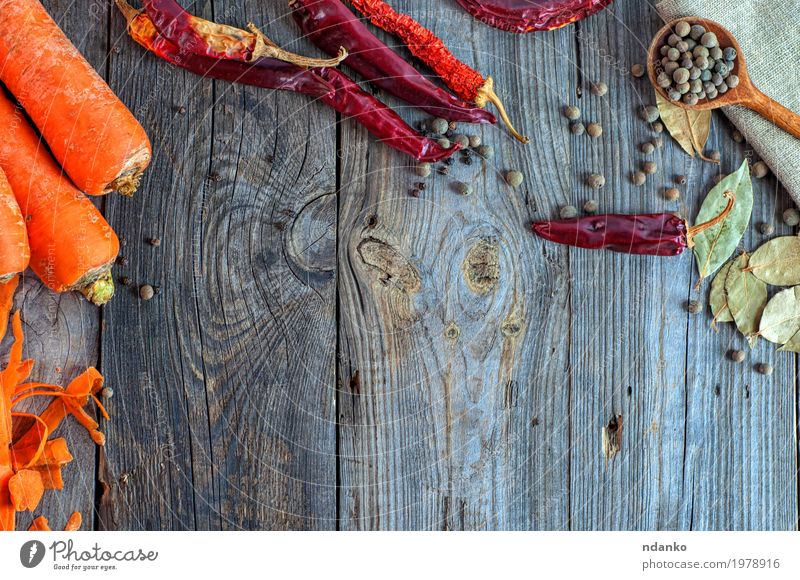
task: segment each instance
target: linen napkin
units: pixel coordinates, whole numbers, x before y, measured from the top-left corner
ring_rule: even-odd
[[[660,0],[655,8],[666,21],[688,16],[697,16],[716,21],[732,32],[739,42],[743,51],[748,72],[755,86],[767,95],[793,111],[800,113],[800,0],[747,0],[731,2],[716,0]],[[764,118],[744,107],[730,106],[721,109],[786,188],[796,203],[800,206],[800,141],[777,127]]]

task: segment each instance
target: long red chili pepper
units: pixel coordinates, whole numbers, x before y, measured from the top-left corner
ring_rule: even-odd
[[[402,120],[395,112],[371,95],[360,89],[357,84],[336,69],[324,68],[305,69],[295,65],[270,58],[261,57],[249,63],[238,60],[228,60],[202,56],[183,50],[162,36],[146,12],[134,9],[124,0],[116,0],[116,4],[127,20],[129,34],[135,41],[150,52],[175,65],[199,75],[263,88],[293,91],[314,96],[330,107],[347,116],[351,116],[379,139],[388,145],[421,161],[436,162],[448,157],[460,147],[456,144],[447,149],[441,147],[438,143],[419,134]]]
[[[727,191],[728,205],[718,216],[707,222],[690,227],[685,219],[672,213],[621,215],[617,214],[604,214],[573,219],[536,222],[531,226],[535,233],[546,240],[571,246],[589,249],[606,249],[622,253],[664,256],[679,255],[684,249],[692,247],[694,236],[722,222],[731,211],[735,203],[735,194]]]
[[[400,38],[414,55],[434,70],[441,79],[460,97],[483,108],[490,102],[494,104],[504,122],[513,136],[523,143],[529,143],[529,138],[522,135],[514,128],[502,102],[495,92],[493,77],[485,77],[456,58],[439,38],[411,17],[397,12],[382,0],[348,0],[356,9],[378,27]]]
[[[289,4],[295,21],[302,32],[318,47],[329,54],[335,54],[343,46],[348,53],[346,63],[368,81],[389,93],[432,114],[449,120],[473,123],[496,123],[496,118],[490,112],[467,103],[432,83],[370,32],[368,28],[339,0],[292,0]]]
[[[562,27],[591,15],[609,5],[614,0],[457,0],[469,13],[482,22],[507,31],[521,33],[550,30]]]

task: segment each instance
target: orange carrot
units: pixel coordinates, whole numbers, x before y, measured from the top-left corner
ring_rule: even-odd
[[[0,283],[6,282],[15,275],[25,270],[29,264],[30,252],[25,223],[14,194],[4,172],[0,168]]]
[[[19,101],[38,127],[57,159],[77,186],[86,193],[97,195],[116,190],[129,195],[135,191],[139,178],[151,159],[151,147],[144,130],[131,113],[58,27],[38,0],[0,0],[0,78]]]
[[[0,166],[5,172],[26,222],[31,256],[31,267],[38,277],[51,289],[57,292],[79,290],[96,305],[105,304],[113,295],[113,282],[110,275],[110,269],[119,251],[119,242],[117,236],[98,210],[63,174],[55,161],[41,144],[37,135],[20,110],[0,92]]]

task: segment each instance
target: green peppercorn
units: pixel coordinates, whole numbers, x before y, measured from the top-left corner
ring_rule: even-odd
[[[430,125],[433,132],[439,135],[443,135],[448,131],[449,125],[446,119],[441,118],[437,118],[432,121]]]
[[[594,199],[590,199],[585,202],[583,206],[583,210],[588,214],[594,214],[598,212],[599,206],[598,202]]]
[[[689,23],[685,21],[680,21],[675,24],[674,28],[675,34],[682,38],[687,37],[691,31],[691,27]]]
[[[773,372],[773,366],[768,363],[758,363],[755,367],[756,371],[761,374],[767,376],[771,375]]]
[[[598,96],[604,96],[608,91],[607,84],[601,81],[593,82],[590,89],[593,95]]]
[[[740,363],[744,361],[746,357],[745,353],[740,350],[732,350],[729,354],[730,358],[733,362]]]
[[[578,211],[576,207],[571,205],[566,205],[568,206],[563,206],[560,210],[560,215],[561,219],[572,219],[578,217]]]
[[[598,123],[589,123],[586,128],[588,135],[594,138],[598,137],[603,133],[602,126]]]
[[[593,173],[588,176],[586,182],[590,187],[594,189],[598,189],[602,188],[605,184],[605,179],[603,175]]]
[[[702,304],[696,300],[690,300],[687,304],[687,309],[689,313],[693,314],[697,314],[702,312],[703,308]]]
[[[585,128],[582,122],[574,122],[570,124],[570,130],[572,134],[576,135],[580,135],[584,133],[585,132]]]
[[[522,173],[516,170],[508,171],[505,177],[507,183],[512,187],[517,187],[522,184],[524,178]]]
[[[643,76],[645,72],[644,66],[638,63],[634,63],[631,67],[630,71],[633,76],[637,78],[639,78]]]
[[[762,161],[759,161],[753,164],[752,171],[753,176],[759,179],[764,178],[768,174],[769,170],[766,164]]]
[[[431,167],[430,163],[426,162],[418,163],[415,168],[415,172],[418,176],[423,177],[428,177],[431,173]]]
[[[669,201],[677,201],[680,197],[680,191],[676,188],[666,188],[664,194],[665,199]]]
[[[632,173],[632,181],[635,185],[640,186],[644,184],[646,180],[646,177],[644,173],[640,171],[636,171]]]
[[[649,174],[654,174],[658,171],[657,165],[654,161],[648,161],[643,164],[643,169],[644,173]]]
[[[763,235],[773,235],[775,228],[771,223],[763,222],[758,225],[759,232]]]
[[[580,118],[581,114],[580,109],[576,106],[569,105],[564,108],[564,116],[570,120],[576,120]]]
[[[645,106],[640,109],[639,114],[640,118],[647,122],[652,123],[659,119],[659,109],[655,106]]]
[[[793,208],[789,208],[783,212],[782,217],[783,217],[783,221],[787,226],[794,227],[800,224],[800,210]]]

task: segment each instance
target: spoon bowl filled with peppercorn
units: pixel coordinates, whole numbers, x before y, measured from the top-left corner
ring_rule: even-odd
[[[688,17],[670,22],[659,30],[649,48],[647,65],[650,81],[661,96],[680,107],[692,110],[707,110],[736,104],[748,107],[794,136],[800,139],[800,116],[767,96],[754,86],[748,74],[741,48],[733,34],[721,25],[713,21],[700,18]]]

